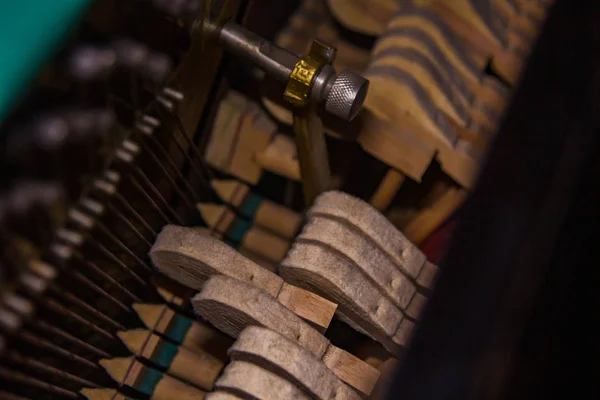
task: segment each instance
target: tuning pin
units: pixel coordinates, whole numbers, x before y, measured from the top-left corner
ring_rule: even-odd
[[[116,64],[117,55],[115,50],[110,48],[106,48],[90,45],[80,45],[72,51],[67,60],[67,68],[70,74],[80,81],[89,81],[103,78],[107,76],[113,69]]]
[[[180,102],[184,99],[184,95],[181,92],[169,87],[165,87],[163,90],[163,95],[165,95],[165,97],[169,98],[174,101],[179,102]]]
[[[116,53],[116,60],[118,64],[142,74],[143,76],[156,82],[160,82],[165,79],[172,68],[172,61],[168,55],[161,53],[152,51],[144,44],[131,39],[120,39],[113,42],[113,47]]]
[[[59,185],[55,183],[37,182],[30,181],[18,183],[5,198],[3,204],[3,224],[9,231],[17,234],[29,240],[41,248],[51,242],[54,231],[62,221],[61,205],[63,205],[64,195]]]

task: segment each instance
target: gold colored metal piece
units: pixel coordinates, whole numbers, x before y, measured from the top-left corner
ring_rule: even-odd
[[[291,74],[284,93],[284,98],[291,103],[296,106],[302,107],[308,105],[308,97],[315,78],[322,67],[333,62],[336,53],[336,49],[325,44],[316,39],[312,44],[309,53],[301,58],[296,64]]]
[[[327,45],[317,39],[315,39],[312,44],[308,56],[311,58],[319,62],[322,66],[327,64],[331,64],[334,62],[337,51],[337,49]]]

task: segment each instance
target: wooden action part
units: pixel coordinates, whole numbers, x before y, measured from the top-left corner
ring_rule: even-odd
[[[246,258],[224,243],[211,236],[206,235],[191,228],[178,227],[171,225],[163,228],[150,252],[150,256],[154,264],[160,271],[183,284],[199,291],[206,279],[213,275],[224,274],[251,284],[263,290],[268,294],[277,299],[282,295],[282,304],[292,307],[297,314],[322,328],[327,329],[334,314],[336,305],[325,299],[315,295],[307,295],[304,291],[289,285],[284,287],[284,282],[279,276],[263,268]],[[316,310],[320,311],[318,315],[314,315]],[[298,291],[293,295],[289,293],[293,291]]]
[[[121,394],[115,389],[101,388],[84,388],[80,390],[80,394],[84,397],[89,400],[128,400],[129,398]]]
[[[226,98],[220,104],[215,123],[206,151],[205,158],[210,165],[220,170],[231,174],[250,183],[257,184],[262,174],[262,167],[256,162],[255,153],[265,150],[276,130],[276,126],[258,105],[250,101],[242,95],[233,91],[229,91]]]
[[[146,366],[133,357],[126,357],[100,360],[100,364],[108,373],[112,378],[120,384],[133,388],[145,395],[154,400],[195,400],[203,398],[204,392],[194,387]]]
[[[226,360],[226,352],[233,342],[230,338],[213,328],[199,322],[190,319],[183,315],[177,313],[171,309],[164,305],[146,304],[134,304],[133,307],[136,312],[147,328],[170,339],[172,341],[181,346],[200,355],[208,353],[220,360]]]
[[[366,394],[373,388],[378,376],[373,368],[359,359],[330,344],[328,340],[289,310],[258,289],[238,280],[224,276],[215,276],[207,282],[201,292],[192,299],[192,304],[198,313],[220,329],[233,337],[237,337],[242,330],[251,325],[265,326],[294,341],[305,348],[317,358],[322,358],[327,366],[339,377],[347,383]]]
[[[340,219],[367,237],[387,255],[395,264],[397,268],[413,279],[417,279],[426,260],[424,254],[390,223],[388,219],[364,201],[342,192],[331,191],[323,194],[318,198],[312,208],[308,210],[309,219],[312,215],[322,215],[326,217]]]
[[[412,318],[418,318],[420,307],[426,302],[422,294],[416,292],[415,286],[374,243],[352,228],[338,220],[319,216],[312,216],[295,243],[314,243],[324,246],[333,252],[337,252],[341,257],[346,256],[360,272],[385,296],[397,307]]]
[[[280,273],[287,281],[311,290],[337,303],[338,307],[337,314],[339,318],[358,331],[366,334],[379,342],[392,353],[399,351],[401,346],[407,346],[408,332],[399,335],[400,331],[412,329],[412,322],[406,320],[402,312],[391,303],[351,262],[318,244],[297,242],[293,247],[280,267]]]
[[[194,352],[183,347],[179,347],[168,342],[162,339],[157,335],[147,330],[141,330],[123,331],[118,333],[119,337],[132,353],[137,356],[144,358],[165,369],[172,376],[193,384],[205,390],[211,390],[215,380],[223,368],[223,362],[207,353]]]
[[[150,251],[150,257],[154,265],[164,274],[196,290],[200,290],[204,282],[214,274],[224,274],[253,284],[276,298],[284,282],[281,278],[250,261],[226,244],[210,236],[190,228],[168,225],[162,229]]]
[[[196,206],[203,218],[210,228],[222,233],[226,236],[227,241],[234,247],[242,247],[262,256],[277,264],[285,255],[290,246],[289,240],[281,237],[254,224],[252,220],[238,217],[233,211],[226,206],[209,203],[200,203]]]
[[[235,361],[246,361],[259,365],[284,377],[304,391],[312,398],[325,400],[340,399],[360,399],[359,395],[347,386],[316,357],[297,343],[269,329],[252,326],[247,328],[239,335],[238,339],[229,352],[231,359]]]
[[[224,202],[229,204],[237,210],[239,214],[254,221],[256,225],[267,229],[287,239],[293,239],[298,230],[302,220],[302,215],[286,207],[280,205],[268,200],[257,194],[251,192],[249,186],[239,181],[233,180],[212,180],[211,185],[215,191]]]
[[[222,275],[215,275],[206,282],[201,290],[191,301],[195,311],[213,325],[234,338],[248,325],[260,325],[275,330],[285,336],[297,341],[317,357],[321,358],[329,345],[329,341],[313,328],[292,312],[259,288],[243,281]]]

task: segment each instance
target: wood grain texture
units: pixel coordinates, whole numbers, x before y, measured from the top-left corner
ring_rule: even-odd
[[[291,244],[289,240],[284,239],[279,236],[274,234],[255,225],[248,230],[244,236],[241,242],[243,246],[275,263],[280,262],[285,256]]]
[[[424,96],[420,92],[425,93],[438,108],[462,124],[467,124],[469,116],[468,102],[461,92],[457,90],[456,85],[448,81],[439,67],[420,52],[414,49],[406,47],[395,47],[385,53],[381,53],[377,59],[372,61],[365,74],[367,78],[382,75],[397,82],[403,82],[416,92],[416,96],[420,99]],[[409,75],[412,79],[406,79]],[[418,90],[415,85],[420,86]]]
[[[277,400],[281,399],[298,400],[307,400],[311,398],[295,385],[284,378],[258,365],[243,361],[233,361],[226,367],[221,376],[215,383],[215,387],[219,390],[242,394],[246,398],[250,398],[260,400]]]
[[[259,288],[276,299],[280,293],[284,283],[280,277],[248,259],[224,243],[213,237],[195,229],[169,225],[164,228],[157,238],[150,252],[151,259],[155,266],[164,274],[184,284],[197,290],[201,289],[204,282],[212,275],[221,274],[233,277],[249,283]],[[295,298],[293,306],[303,318],[315,318],[311,322],[326,329],[333,304],[317,296],[308,297],[300,293]],[[314,310],[318,302],[323,303],[317,308],[328,311],[322,315],[315,315]],[[273,246],[275,251],[279,251],[281,259],[285,254],[284,249]],[[298,288],[288,287],[287,291],[292,291]],[[307,301],[303,304],[299,303],[302,299]],[[251,245],[246,248],[252,249]]]
[[[124,396],[114,389],[102,388],[84,388],[80,390],[80,394],[85,398],[89,400],[125,400],[130,398]],[[10,398],[5,399],[10,400]]]
[[[375,56],[379,51],[383,51],[387,46],[382,45],[387,37],[393,37],[401,34],[405,30],[414,36],[420,38],[422,42],[427,43],[425,38],[429,38],[436,45],[428,44],[429,51],[433,51],[437,47],[441,52],[468,83],[474,83],[479,82],[483,74],[484,64],[475,62],[469,50],[460,40],[456,34],[443,18],[433,10],[427,7],[411,7],[411,8],[394,16],[387,27],[386,31],[379,42],[382,46],[376,45],[373,55]],[[437,57],[438,62],[443,62],[441,57]]]
[[[327,3],[335,19],[350,30],[372,36],[377,36],[382,33],[390,17],[397,12],[400,8],[399,2],[392,0],[327,0]]]
[[[256,162],[255,153],[265,150],[276,130],[276,126],[258,105],[249,101],[242,95],[233,91],[229,91],[226,97],[220,104],[213,130],[206,150],[205,159],[210,165],[220,170],[231,174],[250,183],[257,183],[262,173],[262,167]]]
[[[128,331],[118,332],[118,336],[133,354],[151,361],[166,369],[170,375],[193,384],[205,390],[211,390],[215,380],[223,368],[223,362],[211,355],[205,352],[191,351],[184,347],[177,347],[149,331],[145,330],[134,330]]]
[[[397,268],[408,276],[416,279],[426,260],[424,254],[390,223],[388,219],[367,203],[346,193],[334,191],[324,193],[318,197],[314,205],[307,212],[308,216],[318,215],[341,220],[360,232],[382,250],[395,264]]]
[[[375,384],[378,374],[367,364],[343,350],[331,345],[327,339],[288,309],[280,304],[260,290],[240,281],[224,276],[215,276],[206,283],[204,289],[191,300],[195,311],[219,328],[233,337],[237,337],[240,331],[250,325],[264,326],[298,343],[319,359],[329,353],[327,365],[331,367],[332,372],[348,384],[368,395]]]
[[[226,360],[226,351],[232,343],[231,339],[215,329],[197,321],[193,321],[184,316],[177,313],[171,309],[164,305],[146,304],[134,304],[133,308],[148,329],[152,330],[166,337],[185,348],[198,354],[203,354],[207,352],[212,355],[221,360]]]
[[[402,49],[410,49],[420,54],[432,63],[442,76],[445,82],[455,88],[462,97],[461,101],[468,103],[473,102],[473,97],[472,82],[467,81],[469,78],[474,79],[479,75],[476,66],[466,57],[452,54],[453,57],[449,57],[448,52],[455,51],[456,47],[444,50],[431,36],[426,30],[421,27],[417,27],[408,25],[398,28],[390,28],[379,38],[373,50],[371,60],[371,64],[376,64],[381,58],[402,57]],[[460,66],[464,68],[470,68],[472,75],[461,72]],[[462,64],[456,65],[455,63],[464,59],[468,66]],[[441,42],[442,45],[447,43]]]
[[[381,119],[389,120],[393,123],[398,124],[407,117],[412,118],[427,132],[432,143],[440,143],[445,146],[453,147],[457,139],[458,134],[445,115],[439,108],[423,87],[415,79],[411,74],[392,66],[383,65],[379,66],[371,66],[365,75],[370,81],[370,87],[364,104],[365,108]]]
[[[192,304],[196,312],[215,326],[232,337],[237,337],[246,326],[253,325],[266,326],[299,343],[317,357],[321,358],[329,345],[329,341],[323,336],[299,317],[266,293],[260,289],[242,281],[221,275],[216,275],[206,282],[203,288],[192,300]]]
[[[133,388],[140,391],[153,400],[177,400],[175,399],[190,400],[203,398],[204,392],[194,387],[169,376],[152,369],[142,364],[133,357],[126,357],[124,358],[102,359],[99,363],[108,373],[113,379],[119,383]]]
[[[423,129],[414,120],[405,118],[403,125],[397,125],[383,119],[378,118],[367,110],[363,110],[359,117],[362,125],[357,141],[366,152],[377,158],[384,163],[398,170],[415,181],[420,182],[423,175],[431,163],[435,155],[435,147],[414,133],[416,129]]]
[[[212,274],[224,274],[248,282],[275,297],[281,289],[283,282],[281,278],[252,262],[224,243],[211,236],[203,234],[191,228],[168,225],[159,234],[150,252],[150,257],[154,265],[163,273],[180,282],[197,290],[201,289],[202,285]]]
[[[278,263],[284,256],[290,246],[290,241],[282,236],[251,222],[247,219],[239,216],[231,209],[225,205],[209,203],[198,203],[197,208],[207,224],[217,232],[221,233],[229,239],[238,244],[237,247],[243,247],[267,259],[274,263]],[[285,225],[285,220],[280,224]],[[263,215],[262,220],[266,219]]]
[[[293,312],[308,322],[321,333],[325,332],[331,322],[337,308],[337,304],[329,301],[309,291],[284,283],[282,288],[277,298],[280,303]]]
[[[293,139],[278,133],[265,149],[256,153],[255,157],[257,162],[262,168],[291,180],[296,181],[300,181],[300,170],[297,157],[297,153]]]
[[[259,365],[284,377],[299,387],[313,398],[326,400],[335,399],[360,399],[360,396],[346,385],[325,366],[322,361],[304,348],[293,341],[275,332],[265,328],[251,326],[243,331],[229,353],[232,360],[247,361]]]
[[[297,232],[302,221],[302,215],[284,206],[277,204],[250,191],[250,187],[242,182],[234,180],[212,180],[211,185],[222,200],[236,209],[242,216],[252,219],[256,225],[269,230],[285,238],[292,239]],[[247,206],[249,202],[258,203],[258,205]]]
[[[379,378],[380,373],[377,369],[371,366],[357,357],[337,347],[330,345],[327,351],[322,358],[324,364],[339,378],[360,392],[368,395],[372,392]]]

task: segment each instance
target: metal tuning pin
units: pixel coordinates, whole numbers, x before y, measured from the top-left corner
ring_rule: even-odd
[[[215,36],[218,43],[225,49],[235,55],[251,62],[272,78],[286,84],[283,96],[294,108],[294,128],[305,201],[305,206],[309,207],[320,193],[331,188],[331,179],[327,152],[322,123],[319,114],[319,109],[347,121],[354,119],[360,110],[366,97],[369,81],[361,76],[347,71],[337,74],[332,65],[337,50],[315,39],[309,53],[300,57],[278,46],[230,21],[221,26],[206,24],[207,33]]]
[[[127,38],[123,38],[113,42],[112,47],[116,54],[116,62],[119,65],[137,72],[145,78],[149,79],[155,82],[163,82],[171,71],[173,67],[173,63],[170,57],[164,53],[153,51],[144,44],[135,40]]]

